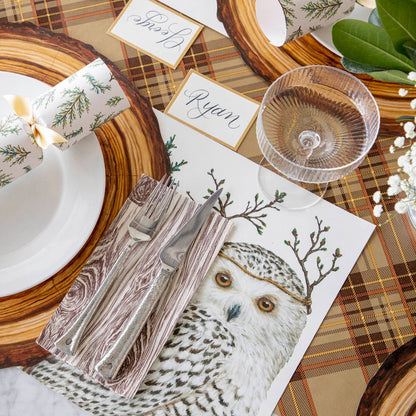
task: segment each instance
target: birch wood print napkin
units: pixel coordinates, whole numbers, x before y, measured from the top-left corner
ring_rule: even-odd
[[[127,398],[132,398],[135,394],[152,364],[162,349],[176,323],[224,242],[230,228],[228,221],[218,214],[213,212],[189,251],[184,263],[172,279],[166,291],[146,325],[116,378],[112,381],[106,381],[94,371],[94,367],[117,338],[124,324],[145,292],[148,285],[160,269],[159,253],[172,236],[188,221],[199,205],[187,197],[177,194],[172,202],[158,233],[150,243],[139,243],[134,247],[126,260],[118,288],[114,288],[106,304],[102,306],[96,318],[90,324],[75,356],[68,356],[57,349],[54,344],[87,304],[114,263],[129,238],[127,227],[157,182],[146,176],[142,176],[114,221],[97,246],[87,263],[37,340],[39,345],[115,392]]]

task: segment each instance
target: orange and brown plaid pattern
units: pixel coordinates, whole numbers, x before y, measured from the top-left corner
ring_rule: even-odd
[[[377,228],[339,294],[274,412],[283,416],[308,415],[331,416],[353,416],[368,382],[378,369],[387,355],[416,335],[415,321],[416,311],[416,233],[406,216],[393,215],[394,208],[392,203],[386,205],[387,212],[380,220],[392,220]],[[108,0],[3,0],[0,4],[0,23],[28,21],[56,32],[64,33],[94,46],[96,50],[111,59],[148,99],[155,108],[163,111],[188,71],[192,68],[252,98],[260,100],[267,87],[267,83],[251,71],[229,39],[205,27],[176,70],[173,70],[109,36],[105,33],[127,2]],[[372,194],[377,190],[385,191],[387,176],[396,169],[397,156],[389,153],[388,149],[393,142],[393,138],[380,138],[358,171],[332,184],[326,199],[346,210],[371,222],[378,223],[372,214]],[[258,159],[254,129],[251,129],[239,151],[252,159]]]

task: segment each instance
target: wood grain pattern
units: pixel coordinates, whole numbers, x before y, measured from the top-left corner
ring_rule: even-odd
[[[75,356],[69,356],[59,351],[54,344],[74,321],[82,309],[86,306],[129,240],[127,227],[156,184],[151,178],[143,176],[98,245],[37,341],[41,346],[119,394],[129,398],[134,397],[147,372],[163,347],[179,318],[205,275],[212,261],[222,246],[231,226],[228,221],[218,214],[212,213],[187,254],[184,264],[171,279],[166,290],[117,376],[113,381],[105,381],[94,369],[97,364],[117,338],[129,317],[154,278],[160,271],[161,263],[159,259],[160,252],[166,244],[190,218],[199,205],[187,197],[177,194],[165,216],[164,223],[152,241],[135,245],[126,258],[118,282],[107,297],[108,301],[89,325]]]
[[[112,221],[143,173],[158,179],[169,170],[169,159],[161,137],[157,121],[149,102],[142,97],[128,79],[123,76],[116,66],[90,46],[61,34],[56,34],[28,23],[0,25],[0,70],[22,74],[42,81],[53,86],[100,56],[112,71],[129,99],[131,107],[95,132],[103,152],[106,174],[106,191],[101,215],[90,237],[84,246],[71,262],[49,280],[27,291],[0,299],[0,368],[15,365],[32,365],[49,354],[34,342],[93,251],[97,243]]]
[[[280,47],[275,46],[270,43],[259,26],[256,18],[255,5],[256,0],[249,0],[242,2],[238,0],[217,0],[218,12],[218,18],[224,25],[227,32],[245,61],[251,68],[255,72],[271,83],[281,75],[296,67],[310,65],[327,65],[343,69],[340,61],[340,57],[329,50],[319,42],[310,34],[288,43]],[[360,75],[354,74],[358,78],[365,83],[374,96],[379,106],[381,117],[381,125],[380,132],[385,135],[396,134],[400,133],[400,127],[396,121],[398,117],[408,113],[410,99],[416,97],[414,92],[403,98],[398,95],[399,84],[378,81],[365,74]]]
[[[358,408],[356,416],[388,416],[395,415],[410,416],[416,414],[416,394],[415,390],[416,376],[416,338],[415,337],[389,355],[375,375],[370,381],[363,395]]]

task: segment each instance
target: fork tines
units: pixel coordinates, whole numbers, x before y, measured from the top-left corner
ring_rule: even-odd
[[[154,234],[158,225],[162,215],[167,211],[169,205],[172,200],[179,183],[174,181],[170,176],[164,175],[147,199],[131,222],[129,226],[130,233],[133,235],[137,232],[145,232],[151,238]]]
[[[151,194],[148,199],[150,199],[149,204],[145,210],[144,215],[151,219],[158,219],[161,215],[167,208],[171,201],[178,185],[170,175],[165,181],[166,175],[164,175],[154,190]],[[147,200],[146,203],[147,206]]]

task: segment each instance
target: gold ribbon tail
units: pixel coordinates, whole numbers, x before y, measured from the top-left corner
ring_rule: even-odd
[[[62,143],[67,141],[66,139],[52,129],[37,122],[34,118],[30,101],[25,97],[17,95],[5,95],[4,97],[12,107],[17,116],[23,119],[30,127],[35,141],[42,149],[46,149],[50,144],[57,143]]]

